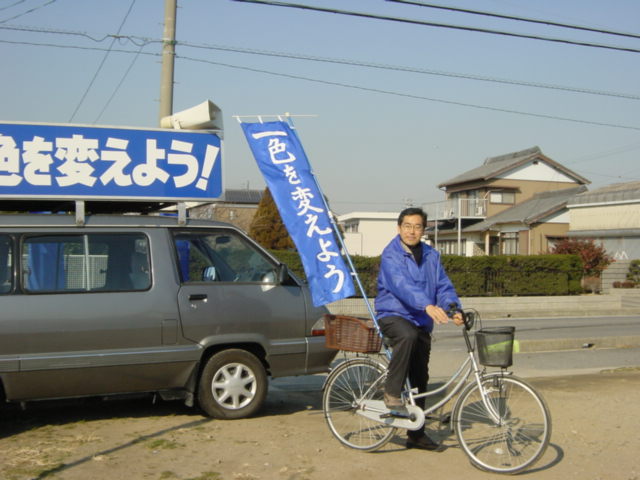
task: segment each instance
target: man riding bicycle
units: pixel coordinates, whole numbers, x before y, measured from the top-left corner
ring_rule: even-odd
[[[459,298],[441,263],[439,252],[420,241],[428,218],[421,208],[407,208],[400,213],[398,220],[398,234],[385,248],[382,254],[378,282],[378,293],[375,303],[377,321],[384,336],[388,338],[393,351],[389,365],[384,396],[385,406],[391,410],[401,411],[405,409],[401,394],[407,375],[412,388],[417,388],[419,393],[426,391],[429,376],[428,367],[431,345],[431,332],[435,323],[442,324],[450,321],[446,311],[452,304],[460,308]],[[440,446],[426,435],[423,426],[419,430],[408,431],[407,448],[416,448],[436,451]],[[452,317],[456,325],[463,325],[462,313],[457,313]],[[424,409],[424,397],[416,401],[417,405]]]

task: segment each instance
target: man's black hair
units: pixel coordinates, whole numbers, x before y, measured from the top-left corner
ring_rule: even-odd
[[[427,216],[425,212],[421,208],[415,207],[410,207],[401,211],[397,221],[398,226],[402,225],[405,217],[411,215],[419,215],[422,219],[423,227],[426,227],[427,221]]]

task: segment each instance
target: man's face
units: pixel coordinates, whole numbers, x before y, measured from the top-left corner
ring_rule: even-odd
[[[398,226],[398,232],[402,241],[409,246],[413,246],[419,243],[424,230],[424,226],[422,222],[422,217],[419,215],[408,215],[403,218],[402,224]]]

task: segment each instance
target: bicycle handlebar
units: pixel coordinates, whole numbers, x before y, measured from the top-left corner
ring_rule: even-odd
[[[464,322],[464,326],[466,331],[470,331],[473,327],[475,322],[476,312],[472,310],[464,310],[459,307],[455,303],[451,303],[448,310],[446,311],[447,315],[451,318],[454,314],[459,313],[461,314]]]

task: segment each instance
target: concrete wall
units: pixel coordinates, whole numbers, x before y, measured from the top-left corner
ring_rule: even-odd
[[[612,230],[635,229],[640,228],[640,202],[635,203],[599,206],[589,206],[585,207],[577,206],[573,206],[570,210],[570,222],[572,231],[589,230]]]
[[[599,295],[591,294],[574,296],[488,297],[462,297],[461,301],[464,308],[472,308],[477,310],[483,318],[535,318],[576,316],[613,315],[631,315],[640,314],[640,289],[615,289],[612,293]],[[367,317],[369,313],[363,299],[359,298],[351,298],[327,305],[331,313]],[[373,299],[369,300],[373,309]]]
[[[366,256],[379,256],[384,248],[397,233],[397,217],[391,219],[359,218],[358,223],[357,232],[345,232],[344,235],[345,244],[350,254]]]

